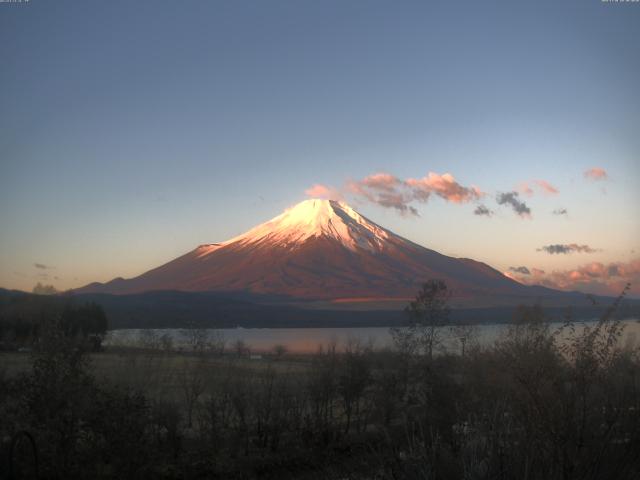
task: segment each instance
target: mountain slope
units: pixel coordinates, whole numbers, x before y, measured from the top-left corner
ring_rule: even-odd
[[[399,236],[367,219],[342,202],[312,199],[302,202],[269,221],[223,243],[202,245],[178,258],[132,279],[116,279],[104,284],[94,283],[77,290],[81,293],[94,292],[124,294],[158,290],[201,291],[242,291],[261,294],[286,295],[297,299],[404,298],[413,296],[421,283],[434,277],[445,280],[458,298],[486,295],[529,295],[548,291],[521,285],[485,264],[469,259],[455,259],[418,245]]]

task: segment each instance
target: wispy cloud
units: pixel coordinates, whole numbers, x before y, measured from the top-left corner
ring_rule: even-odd
[[[545,180],[534,180],[535,184],[539,187],[542,192],[549,195],[555,195],[559,193],[559,190],[554,186],[547,181]]]
[[[531,275],[531,271],[525,266],[514,267],[512,266],[508,268],[510,269],[509,270],[513,272],[518,273],[525,275]]]
[[[484,216],[488,216],[488,217],[492,216],[494,212],[487,207],[483,204],[479,204],[476,208],[473,213],[475,214],[473,215]]]
[[[313,198],[319,198],[331,200],[342,200],[343,196],[340,191],[332,187],[321,184],[315,184],[306,190],[305,189],[305,194]]]
[[[518,184],[517,189],[516,189],[519,193],[527,196],[530,197],[534,195],[534,191],[528,182],[520,182],[522,183]]]
[[[595,249],[587,245],[580,245],[573,243],[569,244],[554,244],[543,246],[536,251],[543,251],[550,254],[568,254],[576,252],[579,253],[594,253],[600,251],[599,249]]]
[[[518,186],[516,190],[520,193],[529,197],[534,196],[534,192],[533,185],[538,190],[544,194],[549,195],[555,195],[559,193],[559,190],[549,182],[545,180],[537,179],[538,180],[527,181],[521,182]]]
[[[566,208],[557,208],[559,209],[555,209],[552,213],[555,215],[568,215],[568,212]]]
[[[406,187],[405,182],[394,176],[387,173],[382,172],[370,175],[358,181],[354,180],[348,182],[347,187],[348,191],[357,198],[359,198],[386,208],[392,208],[402,215],[411,215],[418,216],[418,210],[409,204],[414,200],[410,192]]]
[[[418,210],[410,204],[413,202],[424,203],[428,202],[432,195],[438,196],[448,202],[461,204],[479,200],[485,195],[477,186],[464,186],[456,181],[455,177],[449,173],[441,174],[430,172],[424,178],[412,178],[402,179],[386,172],[379,172],[357,180],[348,181],[347,188],[350,193],[357,197],[386,208],[392,208],[403,214],[418,215]]]
[[[598,167],[594,167],[585,171],[584,174],[585,178],[596,181],[600,181],[608,179],[608,175],[606,171],[602,168]]]
[[[379,172],[366,177],[359,182],[362,186],[375,190],[391,192],[395,190],[398,187],[403,185],[403,182],[397,177],[387,173]]]
[[[476,185],[463,185],[450,173],[429,172],[423,178],[402,178],[387,172],[382,171],[354,180],[347,181],[343,188],[338,189],[322,184],[315,184],[305,191],[307,196],[341,200],[346,196],[356,200],[361,200],[387,208],[396,210],[401,215],[420,216],[415,205],[427,203],[433,197],[438,197],[449,203],[458,204],[477,203],[488,195]],[[537,179],[521,183],[518,188],[520,192],[516,191],[497,193],[495,199],[499,205],[507,205],[521,218],[531,218],[531,209],[518,195],[533,195],[536,190],[546,195],[556,195],[560,191],[547,180]],[[495,213],[485,203],[477,205],[473,211],[474,215],[490,217]],[[566,209],[560,209],[553,212],[558,215],[566,214]]]
[[[415,198],[418,199],[424,198],[425,202],[430,194],[434,193],[447,201],[460,204],[478,200],[485,195],[479,188],[475,186],[465,187],[458,183],[452,175],[448,173],[441,175],[430,171],[428,175],[421,179],[408,178],[405,182],[412,191]]]
[[[496,200],[498,204],[503,205],[507,205],[511,206],[515,213],[524,218],[531,218],[531,211],[529,207],[524,202],[519,200],[519,194],[515,191],[504,193],[498,193]]]
[[[49,269],[53,269],[54,267],[44,264],[35,262],[33,265],[35,268],[44,270]]]

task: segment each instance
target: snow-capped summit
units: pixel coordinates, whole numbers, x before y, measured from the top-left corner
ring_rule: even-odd
[[[371,251],[380,251],[387,240],[393,234],[362,216],[345,203],[332,200],[316,199],[308,199],[286,210],[281,214],[270,220],[246,232],[223,243],[223,245],[238,243],[245,245],[267,242],[291,248],[301,247],[307,239],[314,237],[327,237],[337,241],[344,246],[352,250],[362,248]]]
[[[361,215],[345,203],[331,200],[310,199],[293,206],[274,218],[222,243],[204,244],[176,259],[129,280],[119,279],[103,284],[90,284],[77,292],[134,293],[156,290],[209,291],[229,291],[284,295],[300,299],[391,298],[407,298],[413,296],[423,282],[434,278],[443,279],[459,295],[482,295],[488,292],[500,294],[522,294],[528,288],[506,277],[488,265],[469,259],[452,258],[418,245],[387,230]]]

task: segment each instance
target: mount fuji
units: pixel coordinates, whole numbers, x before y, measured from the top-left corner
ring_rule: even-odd
[[[201,245],[180,257],[131,279],[118,278],[106,283],[93,283],[79,289],[74,293],[130,294],[164,290],[191,292],[243,292],[247,294],[268,295],[306,301],[356,302],[402,300],[413,297],[423,282],[436,278],[446,281],[455,299],[463,300],[512,297],[518,299],[562,294],[546,288],[526,286],[514,281],[488,265],[471,259],[449,257],[405,239],[367,219],[345,203],[331,200],[309,199],[286,210],[278,216],[226,242]]]

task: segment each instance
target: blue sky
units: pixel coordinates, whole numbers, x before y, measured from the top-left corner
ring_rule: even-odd
[[[0,286],[29,289],[39,280],[63,289],[120,276],[131,277],[204,243],[224,240],[276,215],[305,197],[305,191],[315,183],[333,187],[366,216],[401,235],[446,254],[476,258],[507,272],[513,265],[566,274],[594,263],[623,265],[631,272],[639,255],[640,101],[640,4],[604,3],[598,0],[514,2],[184,1],[33,1],[0,5]],[[411,202],[421,216],[404,216],[354,193],[349,186],[381,171],[396,176],[400,182],[449,173],[463,186],[477,185],[486,195],[476,201],[455,203],[433,194],[426,203]],[[516,191],[533,212],[525,219],[494,200],[497,193]],[[553,256],[536,250],[542,245],[587,244],[598,251]],[[550,182],[560,193],[547,196],[534,187],[533,197],[518,189],[536,179]],[[585,170],[602,167],[608,177],[597,181],[584,177]],[[489,217],[472,214],[480,202],[495,213]],[[567,215],[551,214],[566,207]]]

